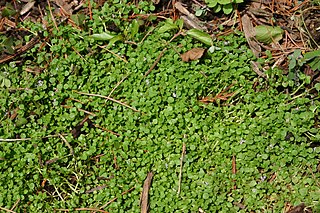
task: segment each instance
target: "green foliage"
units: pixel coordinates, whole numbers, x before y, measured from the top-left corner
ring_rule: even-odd
[[[210,35],[206,33],[196,29],[191,29],[187,31],[186,34],[194,38],[207,45],[211,46],[213,45],[213,41]]]
[[[279,27],[275,27],[263,25],[259,25],[255,27],[256,36],[255,34],[255,36],[258,41],[268,44],[275,42],[275,43],[281,40],[283,36],[284,31]]]
[[[8,37],[4,36],[1,36],[1,39],[2,41],[0,45],[0,51],[3,51],[9,54],[13,54],[14,52],[14,44],[13,37],[6,38]]]
[[[226,14],[229,14],[233,12],[234,10],[234,6],[237,6],[235,5],[245,2],[242,0],[205,0],[205,2],[209,8],[211,8],[213,12],[217,13],[221,11]]]
[[[200,30],[196,29],[191,29],[186,31],[186,35],[190,36],[195,39],[209,46],[212,46],[213,44],[213,40],[209,34]],[[173,30],[178,30],[182,31],[183,24],[183,20],[179,19],[174,22],[173,21],[172,19],[167,19],[163,25],[158,29],[158,33],[162,34],[166,32],[169,32]]]
[[[313,0],[310,2],[314,5],[319,6],[320,5],[320,1],[318,0]]]
[[[75,22],[75,24],[81,27],[84,25],[85,18],[86,18],[84,14],[82,13],[76,13],[78,14],[71,15],[71,19]]]
[[[3,17],[9,17],[13,16],[17,13],[14,7],[11,3],[7,2],[5,6],[4,8],[3,6],[1,13]]]
[[[315,51],[308,52],[303,55],[302,63],[308,63],[310,65],[311,69],[315,71],[318,70],[319,72],[320,68],[320,50],[313,50]]]
[[[0,87],[5,87],[9,88],[11,85],[11,81],[2,74],[1,76],[0,74]]]
[[[305,64],[311,65],[310,66],[313,71],[320,70],[320,50],[316,50],[302,54],[300,49],[296,49],[293,54],[289,56],[290,62],[289,66],[289,70],[293,70],[293,69],[301,67]]]
[[[289,54],[289,79],[297,79],[298,75],[302,76],[304,75],[298,72],[305,64],[309,65],[311,69],[315,71],[320,70],[320,50],[316,50],[302,54],[301,50],[300,49],[296,49],[290,56]]]
[[[294,204],[302,201],[310,205],[319,202],[318,175],[317,169],[319,148],[310,148],[309,143],[319,141],[320,135],[317,125],[319,114],[319,100],[309,100],[307,92],[297,97],[279,92],[279,86],[298,88],[278,70],[268,70],[269,81],[260,80],[251,69],[249,62],[255,58],[247,47],[245,38],[240,35],[230,35],[214,42],[214,50],[206,53],[201,59],[187,63],[181,60],[179,54],[196,47],[203,47],[209,40],[208,35],[180,36],[167,44],[179,27],[163,31],[158,31],[170,21],[163,23],[151,34],[150,28],[142,29],[138,20],[124,23],[123,19],[133,12],[137,14],[154,9],[150,3],[140,1],[138,7],[115,0],[98,10],[93,10],[93,20],[85,19],[85,29],[94,29],[92,34],[67,26],[59,26],[59,31],[52,28],[52,33],[41,29],[41,25],[25,24],[31,31],[43,30],[45,36],[49,36],[48,45],[39,51],[38,45],[26,53],[24,63],[1,64],[1,70],[6,70],[0,75],[11,83],[0,87],[0,134],[2,139],[25,139],[24,141],[0,142],[0,206],[9,209],[20,199],[17,212],[53,212],[57,209],[72,209],[82,207],[100,207],[118,197],[103,209],[110,212],[140,212],[139,200],[144,180],[149,170],[155,174],[149,194],[151,212],[197,212],[200,208],[207,212],[249,212],[264,209],[271,212],[281,212],[287,202]],[[199,101],[205,97],[213,97],[232,84],[229,93],[235,94],[226,101],[221,100],[211,104],[204,104]],[[183,163],[181,193],[177,197],[181,151],[184,142],[187,150]],[[101,97],[81,95],[77,91],[108,96],[124,103],[140,111],[136,112],[129,108]],[[75,137],[70,133],[88,116],[89,122],[84,122],[79,136]],[[156,67],[145,77],[146,73],[165,47],[167,48]],[[237,174],[232,173],[232,156],[236,156]],[[37,74],[26,72],[27,68],[41,68],[41,72]],[[124,39],[110,44],[111,40],[118,36]],[[99,48],[108,43],[108,50]],[[246,209],[241,209],[237,203],[244,205]],[[126,40],[136,41],[134,46]]]
[[[164,33],[168,31],[174,30],[178,30],[182,29],[183,25],[183,20],[179,19],[178,18],[175,22],[171,19],[167,19],[164,24],[164,25],[159,28],[158,31],[160,33]]]

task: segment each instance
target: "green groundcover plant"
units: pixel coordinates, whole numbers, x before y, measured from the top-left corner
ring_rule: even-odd
[[[319,209],[319,147],[313,145],[319,142],[319,102],[316,89],[304,89],[310,78],[298,72],[295,79],[286,78],[279,69],[267,70],[267,80],[258,77],[251,69],[250,61],[257,60],[247,47],[243,34],[237,33],[213,41],[214,50],[206,52],[201,59],[184,63],[179,55],[193,48],[207,46],[190,37],[181,35],[169,43],[175,32],[158,32],[165,22],[154,28],[141,25],[141,20],[127,20],[129,14],[147,13],[155,9],[149,2],[141,2],[138,6],[116,1],[93,11],[93,20],[86,19],[82,31],[67,25],[61,25],[58,29],[44,30],[40,24],[23,23],[24,27],[34,32],[43,31],[43,36],[50,38],[45,47],[36,46],[23,55],[23,62],[11,62],[0,66],[0,133],[1,137],[0,148],[0,207],[10,209],[18,201],[16,212],[51,212],[61,209],[98,208],[111,212],[140,212],[139,200],[144,180],[151,170],[154,175],[149,194],[150,212],[197,212],[201,209],[206,212],[282,212],[287,204],[296,205],[302,202],[314,209]],[[201,102],[206,97],[215,97],[231,85],[227,101],[220,99],[208,104]],[[162,56],[150,74],[145,75],[165,48]],[[182,166],[180,161],[183,143],[187,147]],[[111,25],[117,26],[117,32],[107,28]],[[93,35],[104,35],[106,39],[97,38]],[[179,184],[180,169],[183,176]],[[41,70],[36,73],[25,70]],[[7,139],[22,139],[12,141]]]
[[[226,14],[229,14],[234,11],[234,8],[239,4],[245,2],[244,0],[205,0],[205,2],[210,9],[214,12],[217,13],[221,11]]]

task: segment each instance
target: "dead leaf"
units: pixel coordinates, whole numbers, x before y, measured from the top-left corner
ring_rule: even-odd
[[[194,48],[190,50],[185,53],[184,52],[181,56],[182,60],[186,62],[199,59],[202,57],[205,51],[205,49],[201,48]]]
[[[304,203],[299,204],[298,206],[296,206],[287,212],[288,213],[312,213],[312,210],[309,208],[304,208],[306,207]]]
[[[182,18],[184,20],[184,24],[188,27],[187,28],[191,29],[193,28],[206,31],[206,28],[202,26],[202,24],[200,20],[193,14],[188,11],[178,0],[174,5],[175,8],[181,13],[185,15],[186,16],[181,16],[181,20]]]
[[[229,93],[226,92],[234,85],[233,83],[230,85],[225,89],[219,93],[215,96],[214,97],[210,96],[205,97],[200,100],[199,101],[206,104],[211,103],[215,103],[217,100],[218,99],[222,101],[226,101],[235,94],[235,92]]]
[[[72,1],[69,5],[68,1],[64,0],[55,0],[55,2],[60,8],[63,12],[65,14],[70,15],[68,16],[72,15],[73,11],[72,7],[74,3]]]
[[[18,113],[18,110],[21,108],[18,107],[16,108],[11,112],[13,113],[8,115],[10,115],[10,119],[13,120],[17,117]]]
[[[178,1],[174,4],[174,5],[177,10],[183,14],[187,16],[191,19],[194,20],[198,19],[195,15],[191,13]]]
[[[184,21],[184,26],[188,29],[194,29],[203,30],[203,26],[202,28],[198,23],[193,20],[188,18],[188,16],[181,15],[183,16],[179,17]]]
[[[35,1],[29,1],[28,3],[23,6],[20,12],[20,15],[24,15],[25,14],[31,10],[35,3]]]
[[[250,48],[256,57],[260,57],[259,56],[261,52],[261,48],[259,44],[254,39],[255,34],[256,36],[255,30],[251,21],[248,15],[245,14],[241,19],[243,25],[243,29],[245,36],[246,39],[250,47]]]

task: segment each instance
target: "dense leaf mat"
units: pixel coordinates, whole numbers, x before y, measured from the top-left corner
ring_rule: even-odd
[[[269,81],[261,79],[250,69],[250,61],[255,60],[245,44],[245,39],[240,35],[230,35],[214,42],[215,51],[206,53],[202,59],[187,63],[182,61],[178,54],[202,45],[187,37],[180,36],[168,44],[173,33],[157,33],[157,29],[148,35],[143,42],[139,43],[146,33],[142,33],[133,38],[138,44],[118,42],[106,49],[98,47],[107,43],[94,41],[87,32],[61,25],[58,32],[55,28],[52,33],[44,32],[44,36],[52,36],[45,48],[37,46],[27,53],[22,64],[12,62],[1,67],[7,79],[12,83],[10,89],[1,87],[0,106],[0,138],[31,138],[31,140],[0,143],[0,206],[10,209],[19,198],[18,211],[37,212],[84,207],[99,208],[114,198],[104,209],[111,212],[140,212],[139,201],[143,184],[148,172],[152,171],[154,175],[149,194],[151,212],[198,212],[199,207],[207,212],[247,212],[251,210],[263,212],[281,212],[286,204],[297,204],[304,202],[312,206],[319,205],[319,173],[317,169],[320,148],[309,147],[310,142],[319,140],[319,129],[315,128],[318,115],[319,100],[311,100],[307,93],[295,93],[295,85],[303,80],[290,81],[277,70],[268,70]],[[88,21],[88,27],[92,27],[96,34],[104,31],[103,23],[113,19],[123,31],[130,25],[114,15],[118,8],[105,6],[102,10],[94,11],[94,21]],[[231,85],[229,92],[235,94],[226,101],[205,104],[199,101],[204,97],[214,96]],[[74,138],[70,132],[88,115],[83,110],[93,113],[89,118],[91,122],[84,122],[80,136]],[[110,97],[127,104],[140,112],[103,98],[80,94],[75,91],[107,96],[115,88]],[[177,195],[179,182],[180,160],[183,142],[187,146],[182,170],[181,193]],[[144,76],[165,47],[168,47],[157,65],[148,76]],[[27,72],[25,68],[43,68],[39,75]],[[13,113],[15,108],[18,114],[15,119],[10,119],[7,113]],[[232,161],[236,162],[237,172],[233,174]],[[34,31],[42,26],[32,25]],[[63,136],[45,137],[59,133]],[[122,60],[113,53],[128,60]],[[30,88],[18,90],[12,88]],[[131,191],[121,194],[134,187]],[[123,82],[115,87],[124,78]]]

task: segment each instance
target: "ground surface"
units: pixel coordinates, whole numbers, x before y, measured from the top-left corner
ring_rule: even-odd
[[[81,211],[104,212],[145,212],[149,208],[150,212],[289,212],[319,212],[320,187],[319,144],[320,133],[319,128],[318,71],[301,62],[302,53],[294,52],[293,45],[303,51],[309,51],[317,45],[316,30],[309,44],[310,36],[299,33],[300,38],[284,40],[271,44],[252,43],[246,32],[242,32],[240,21],[226,25],[227,16],[209,14],[199,17],[210,35],[215,31],[211,45],[207,45],[207,37],[192,36],[187,29],[180,29],[178,22],[162,22],[166,18],[180,16],[178,9],[174,9],[171,2],[162,1],[155,5],[149,2],[93,2],[78,8],[70,3],[56,1],[49,3],[34,3],[24,14],[12,14],[2,20],[3,39],[0,72],[0,209],[9,212],[54,212]],[[12,11],[21,11],[27,3],[12,2]],[[258,45],[262,48],[256,58],[251,45]],[[194,13],[200,9],[184,3],[185,8]],[[299,6],[285,9],[303,13]],[[2,4],[2,11],[11,7]],[[245,12],[239,8],[239,12],[244,16]]]

